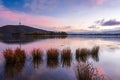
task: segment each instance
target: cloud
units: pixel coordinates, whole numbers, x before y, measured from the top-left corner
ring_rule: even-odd
[[[34,11],[51,11],[56,10],[60,9],[58,10],[62,9],[66,9],[70,8],[70,9],[75,7],[78,6],[83,6],[81,5],[86,6],[88,6],[92,4],[93,5],[97,5],[95,4],[99,5],[103,4],[104,0],[27,0],[24,5],[25,7],[29,8]]]
[[[63,23],[60,23],[59,19],[58,19],[54,17],[41,15],[37,15],[29,14],[21,12],[22,13],[19,12],[11,11],[5,8],[4,6],[0,5],[0,20],[2,20],[6,21],[4,20],[8,21],[8,20],[12,22],[19,22],[21,19],[22,23],[24,23],[28,25],[32,25],[43,26],[48,27],[57,26]]]
[[[97,4],[99,5],[103,4],[104,0],[96,0]]]
[[[101,25],[104,26],[113,26],[120,25],[120,21],[118,21],[114,19],[113,19],[106,21],[104,19],[96,21],[96,23]]]
[[[29,0],[25,3],[25,5],[24,6],[29,8],[33,10],[33,11],[37,11],[42,10],[40,11],[45,11],[49,10],[50,11],[56,9],[57,6],[60,0],[31,0],[33,1]]]
[[[100,24],[104,23],[104,21],[106,20],[103,19],[95,21],[96,24]]]
[[[61,27],[54,27],[55,30],[60,31],[68,31],[72,29],[72,26],[63,26]]]
[[[92,26],[87,27],[91,29],[97,28],[96,25],[92,25]]]

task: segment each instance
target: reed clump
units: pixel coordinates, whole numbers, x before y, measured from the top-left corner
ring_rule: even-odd
[[[96,61],[99,61],[99,46],[97,46],[93,47],[93,49],[91,50],[91,54],[92,58]]]
[[[98,54],[99,50],[99,46],[94,46],[96,47],[93,47],[92,51],[91,49],[91,54],[95,55]]]
[[[42,58],[42,54],[43,54],[42,50],[38,49],[34,49],[32,52],[33,61],[34,59],[38,59]]]
[[[14,64],[19,63],[25,62],[26,54],[25,56],[25,51],[20,49],[21,48],[15,48],[17,49],[13,50],[9,48],[9,49],[4,50],[3,53],[6,63]]]
[[[69,48],[64,49],[62,51],[62,56],[61,54],[62,58],[64,58],[72,57],[71,54],[71,49]]]
[[[86,48],[80,49],[79,47],[76,51],[76,60],[79,61],[86,62],[90,53],[90,50]]]
[[[49,49],[47,52],[47,66],[50,68],[56,68],[58,66],[58,62],[59,52],[57,49]]]
[[[67,49],[63,49],[61,55],[62,66],[64,67],[65,66],[70,67],[71,66],[72,56],[71,49],[69,48],[65,48]]]
[[[47,58],[54,59],[58,59],[59,53],[60,52],[56,49],[49,49],[47,52]]]
[[[42,50],[38,49],[33,49],[32,54],[33,61],[32,59],[32,61],[35,68],[38,68],[39,65],[42,61],[42,54],[43,54]]]

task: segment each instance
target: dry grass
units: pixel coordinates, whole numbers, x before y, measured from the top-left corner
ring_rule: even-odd
[[[24,62],[26,57],[25,52],[26,51],[19,49],[21,48],[16,48],[15,50],[9,49],[4,50],[3,53],[6,63],[9,63],[14,64]]]
[[[99,46],[95,46],[91,51],[91,55],[92,57],[95,61],[99,61],[99,54],[98,56],[99,52]]]
[[[42,50],[38,49],[34,49],[32,52],[32,56],[33,58],[32,63],[33,61],[34,68],[38,68],[40,63],[42,62],[42,54],[43,54]]]
[[[59,53],[57,49],[49,49],[47,52],[47,66],[50,68],[56,68],[58,64],[58,59]]]
[[[68,48],[64,49],[63,48],[61,56],[62,66],[64,67],[65,66],[70,67],[71,66],[72,56],[71,50]]]
[[[33,59],[37,59],[42,58],[42,54],[43,54],[42,50],[38,49],[34,49],[32,52],[32,55]]]
[[[59,53],[57,49],[49,49],[47,52],[47,58],[58,59]]]
[[[75,71],[77,79],[78,80],[107,80],[109,79],[105,79],[104,76],[105,75],[100,75],[96,69],[97,68],[93,68],[93,66],[91,64],[87,63],[86,64],[80,63],[77,67]]]
[[[5,75],[9,77],[13,77],[18,74],[21,73],[24,66],[26,57],[25,52],[26,51],[19,49],[21,48],[15,48],[17,49],[13,50],[9,48],[9,49],[4,50],[3,53],[5,60],[6,63],[5,64],[4,71],[5,69]]]
[[[79,63],[79,61],[86,62],[88,58],[89,53],[90,55],[90,50],[86,48],[80,49],[78,48],[76,51],[76,59]]]
[[[71,57],[71,49],[69,48],[65,48],[67,49],[63,49],[62,52],[62,57],[65,58]]]
[[[91,49],[91,54],[98,54],[99,50],[99,46],[94,46],[96,47],[93,47],[92,51]]]

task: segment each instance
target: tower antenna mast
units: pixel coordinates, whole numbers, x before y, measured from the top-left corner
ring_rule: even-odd
[[[21,22],[19,22],[19,25],[21,25]]]

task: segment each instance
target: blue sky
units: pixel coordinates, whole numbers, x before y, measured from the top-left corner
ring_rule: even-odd
[[[120,5],[120,0],[0,0],[0,26],[11,24],[18,24],[20,20],[22,23],[22,24],[31,26],[44,29],[50,30],[70,31],[74,31],[93,30],[99,30],[97,31],[108,29],[118,29],[120,26]]]

